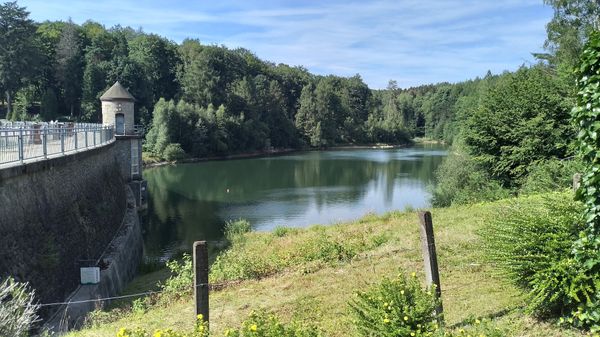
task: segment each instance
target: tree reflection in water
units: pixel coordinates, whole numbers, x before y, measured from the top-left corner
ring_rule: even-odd
[[[251,222],[255,230],[270,230],[279,225],[296,227],[319,223],[325,224],[359,217],[369,212],[382,212],[409,207],[417,208],[428,206],[430,196],[428,189],[433,183],[434,171],[446,155],[446,151],[442,146],[426,145],[403,149],[375,150],[344,150],[296,153],[284,156],[224,161],[216,161],[160,167],[145,171],[149,192],[149,209],[143,220],[144,224],[145,252],[149,258],[168,257],[173,250],[188,248],[196,239],[216,240],[221,238],[224,222],[231,219],[244,218]]]

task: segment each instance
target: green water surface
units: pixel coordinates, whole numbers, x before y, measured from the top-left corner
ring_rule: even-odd
[[[397,209],[429,207],[430,203],[430,189],[433,183],[434,172],[447,153],[444,147],[436,145],[421,145],[410,148],[392,149],[340,150],[295,153],[282,156],[222,161],[214,161],[166,166],[146,170],[143,175],[148,182],[149,200],[147,213],[143,218],[146,257],[166,259],[174,252],[188,249],[195,240],[219,240],[222,236],[224,223],[228,220],[243,218],[250,221],[254,230],[268,231],[278,226],[304,227],[313,224],[328,224],[358,218],[370,212],[381,213]]]

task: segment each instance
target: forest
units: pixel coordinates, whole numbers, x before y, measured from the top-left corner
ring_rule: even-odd
[[[548,1],[556,13],[549,24],[545,52],[534,54],[537,60],[534,64],[524,64],[517,70],[496,74],[488,73],[476,78],[457,83],[440,83],[402,89],[396,81],[390,80],[386,89],[369,89],[359,74],[349,77],[314,75],[303,67],[272,63],[261,59],[247,49],[204,44],[195,38],[176,43],[164,37],[121,26],[108,28],[91,20],[79,25],[69,21],[33,22],[25,8],[12,1],[0,6],[0,44],[5,51],[0,56],[1,115],[10,120],[66,120],[101,122],[99,96],[118,79],[136,97],[136,121],[148,130],[144,148],[151,157],[172,160],[285,148],[322,148],[344,144],[406,144],[418,136],[452,145],[451,155],[440,171],[434,198],[435,204],[444,205],[476,199],[494,199],[525,185],[532,171],[563,170],[564,166],[577,166],[570,161],[561,161],[572,156],[574,128],[568,121],[575,94],[573,69],[587,34],[592,28],[599,9],[582,1]]]
[[[364,292],[365,283],[354,275],[381,276],[395,268],[417,265],[409,250],[412,233],[406,232],[415,217],[411,210],[378,216],[369,214],[348,226],[313,226],[306,230],[282,228],[271,233],[246,233],[252,226],[243,220],[226,224],[225,236],[231,245],[217,256],[209,274],[218,281],[255,281],[243,284],[246,293],[263,304],[263,298],[246,289],[284,274],[288,284],[300,285],[298,307],[311,323],[325,316],[304,298],[310,286],[306,279],[322,278],[314,285],[346,280],[326,290],[336,299],[327,308],[332,310],[331,322],[346,336],[348,322],[338,309],[350,305],[356,313],[354,321],[356,336],[463,336],[467,334],[492,336],[523,335],[539,330],[535,336],[550,336],[550,329],[562,329],[555,336],[597,336],[600,331],[600,149],[600,32],[598,28],[600,2],[589,0],[543,0],[553,10],[542,52],[533,52],[534,61],[509,72],[481,74],[478,78],[403,88],[393,78],[385,89],[370,89],[359,74],[349,77],[312,74],[305,67],[267,62],[247,49],[207,44],[192,38],[178,42],[128,27],[106,27],[92,20],[79,25],[71,21],[34,22],[25,8],[12,1],[0,5],[0,116],[12,120],[101,122],[99,96],[118,79],[136,98],[136,121],[147,129],[143,146],[146,158],[170,161],[279,149],[320,149],[341,145],[382,143],[408,146],[418,138],[447,144],[448,153],[430,186],[438,231],[444,259],[444,292],[456,291],[443,306],[462,315],[470,306],[499,304],[499,310],[478,313],[445,328],[438,326],[437,301],[430,289],[422,289],[415,272],[392,282],[384,278]],[[181,312],[169,306],[186,297],[191,301],[192,263],[187,261],[166,263],[173,275],[160,285],[166,302],[153,299],[133,301],[131,312],[146,323],[163,316],[181,316]],[[258,313],[243,324],[240,330],[224,330],[236,336],[321,336],[296,324],[289,330],[273,320],[275,316]],[[23,307],[33,308],[31,297],[12,295],[16,317],[30,315],[23,329],[25,337],[36,312],[23,314]],[[207,323],[200,314],[194,324],[194,336],[208,336]],[[148,336],[147,330],[120,328],[118,336]],[[522,294],[513,297],[503,281],[508,281]],[[491,325],[491,321],[514,328],[511,334]],[[239,308],[249,305],[236,303],[231,311],[239,324]],[[345,167],[337,167],[331,174],[343,179]],[[239,288],[232,288],[228,301],[240,297]],[[338,301],[358,289],[350,303]],[[386,259],[377,275],[373,262]],[[261,287],[282,291],[293,287],[277,288],[264,282]],[[5,281],[0,289],[14,289],[13,281]],[[579,187],[573,183],[574,173],[580,173]],[[155,309],[161,314],[145,317],[145,313]],[[184,336],[168,329],[169,336]],[[323,286],[314,297],[324,296]],[[115,329],[108,325],[112,337]]]

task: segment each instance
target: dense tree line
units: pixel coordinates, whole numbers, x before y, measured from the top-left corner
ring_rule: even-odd
[[[402,89],[392,80],[384,90],[371,90],[358,75],[347,77],[313,75],[304,68],[266,62],[246,49],[202,44],[199,40],[188,39],[179,44],[159,36],[118,26],[107,29],[99,23],[89,21],[79,26],[69,21],[36,23],[30,20],[26,10],[12,1],[0,6],[0,44],[5,52],[0,55],[0,86],[10,119],[38,118],[47,120],[60,117],[93,122],[100,121],[99,96],[118,79],[136,98],[136,121],[149,129],[145,149],[160,158],[194,157],[273,148],[321,147],[353,143],[406,143],[416,136],[436,139],[451,144],[457,140],[463,150],[486,174],[504,186],[514,186],[527,175],[531,164],[550,158],[563,158],[569,155],[569,140],[573,132],[565,121],[572,94],[570,69],[587,33],[593,26],[597,8],[582,0],[546,1],[555,8],[556,15],[548,26],[547,54],[536,54],[542,60],[538,64],[497,75],[488,72],[484,77],[457,83],[442,83]]]

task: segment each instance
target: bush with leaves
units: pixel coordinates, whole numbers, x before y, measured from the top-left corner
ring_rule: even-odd
[[[433,289],[423,289],[415,273],[408,277],[402,273],[393,279],[385,279],[379,284],[364,292],[357,292],[354,299],[350,303],[351,312],[354,317],[355,326],[361,336],[399,337],[406,336],[431,336],[439,330],[437,319],[434,311],[438,304],[438,300],[435,295]]]
[[[571,194],[563,192],[518,199],[499,211],[494,221],[486,225],[481,233],[485,243],[486,256],[516,285],[528,292],[528,312],[544,315],[558,315],[565,314],[578,305],[571,300],[572,292],[582,286],[571,254],[572,244],[577,238],[584,222],[582,204],[572,200]]]
[[[182,159],[186,157],[186,154],[179,143],[171,143],[166,146],[162,154],[163,158],[168,161],[174,161]]]
[[[532,194],[537,193],[550,192],[572,187],[572,181],[574,173],[581,173],[583,170],[583,163],[579,160],[575,159],[569,160],[550,159],[538,162],[534,164],[529,168],[529,172],[522,185],[519,192],[522,194]]]
[[[551,70],[547,66],[539,64],[532,67],[521,67],[518,71],[504,75],[484,92],[476,109],[467,119],[462,131],[466,143],[474,159],[495,179],[501,182],[504,187],[516,187],[526,175],[531,164],[547,158],[566,158],[569,154],[569,144],[575,133],[573,128],[569,123],[570,102],[564,98],[568,95],[569,88],[555,78]]]
[[[226,221],[224,233],[227,240],[231,243],[241,241],[243,241],[244,234],[250,232],[252,229],[251,224],[247,220],[240,219],[233,221]]]
[[[34,301],[34,295],[33,291],[29,291],[27,284],[20,283],[15,281],[11,278],[6,278],[0,285],[0,336],[25,337],[29,335],[29,331],[33,323],[39,319],[36,313],[39,307]]]
[[[456,141],[452,147],[448,156],[436,171],[436,185],[433,191],[433,197],[432,202],[434,206],[439,207],[449,206],[453,204],[464,204],[483,201],[490,201],[508,197],[510,194],[508,190],[502,188],[500,184],[492,179],[488,173],[469,155],[462,142]]]
[[[168,261],[166,264],[172,275],[161,285],[163,292],[162,300],[178,299],[191,293],[193,288],[193,280],[194,274],[192,260],[191,256],[188,254],[184,254],[181,260],[176,260]]]
[[[600,276],[600,215],[600,139],[598,135],[600,131],[600,32],[594,32],[590,36],[581,57],[580,64],[576,72],[577,76],[577,103],[572,112],[572,120],[574,125],[579,128],[577,139],[578,154],[584,162],[585,168],[580,187],[577,192],[576,198],[585,204],[585,226],[580,233],[578,239],[573,246],[573,257],[579,277],[580,287],[571,295],[571,299],[578,303],[577,310],[574,310],[568,320],[577,326],[589,328],[594,331],[600,331]]]

